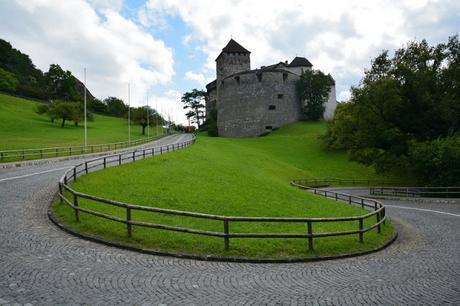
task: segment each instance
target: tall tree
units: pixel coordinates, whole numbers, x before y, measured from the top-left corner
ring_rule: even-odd
[[[327,101],[331,87],[333,83],[332,77],[318,70],[306,70],[301,76],[299,81],[297,83],[297,90],[302,103],[302,109],[308,120],[320,120],[323,116],[325,109],[325,104]]]
[[[123,101],[123,100],[113,97],[109,97],[103,100],[103,102],[107,105],[107,110],[108,114],[121,117],[126,115],[128,111],[128,105],[126,105]]]
[[[132,108],[131,111],[131,117],[133,121],[134,122],[139,124],[142,128],[142,135],[145,135],[145,129],[149,126],[154,126],[156,122],[157,124],[162,122],[163,121],[161,117],[155,110],[145,106],[145,107]]]
[[[457,145],[460,131],[460,45],[457,35],[449,38],[447,42],[430,47],[426,41],[408,43],[406,47],[397,50],[393,58],[388,55],[388,51],[384,51],[373,60],[371,67],[365,74],[359,87],[352,88],[352,95],[349,103],[337,108],[334,120],[330,123],[323,139],[326,147],[349,150],[353,159],[368,165],[374,165],[379,172],[400,171],[411,174],[424,184],[437,184],[442,181],[446,184],[460,184],[460,150],[450,147]]]
[[[51,64],[49,68],[48,72],[45,73],[45,77],[47,84],[49,93],[51,98],[56,99],[70,100],[73,101],[81,100],[81,96],[79,96],[76,90],[76,80],[70,71],[64,71],[59,65],[55,64]]]
[[[186,116],[192,119],[192,122],[197,123],[198,128],[200,128],[204,119],[204,110],[205,106],[204,103],[206,92],[202,90],[193,89],[191,92],[184,93],[181,99],[181,102],[184,103],[184,109],[189,109],[189,110]]]

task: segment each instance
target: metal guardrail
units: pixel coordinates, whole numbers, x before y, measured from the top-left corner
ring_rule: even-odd
[[[161,137],[161,135],[139,139],[128,142],[129,141],[102,144],[98,144],[83,146],[85,145],[77,146],[52,147],[46,148],[26,149],[8,150],[0,151],[0,162],[35,159],[47,158],[63,156],[68,156],[109,151],[138,145],[152,141]]]
[[[101,218],[125,224],[128,238],[132,236],[132,227],[137,226],[206,236],[219,237],[224,240],[224,248],[228,251],[231,238],[298,238],[307,240],[309,251],[314,249],[314,239],[328,237],[350,235],[357,235],[360,242],[363,242],[365,233],[377,228],[379,234],[381,230],[381,225],[386,222],[385,208],[381,202],[374,200],[348,194],[321,189],[310,185],[320,183],[329,185],[337,179],[323,180],[300,180],[292,181],[290,185],[303,189],[308,189],[319,195],[353,204],[357,204],[364,208],[371,210],[370,212],[359,216],[323,218],[317,218],[261,217],[225,216],[183,211],[131,204],[95,196],[79,192],[73,189],[67,184],[71,181],[76,181],[78,177],[87,173],[113,165],[121,165],[124,161],[133,162],[137,160],[187,147],[194,143],[196,139],[177,144],[151,148],[95,159],[75,166],[68,170],[61,178],[59,182],[59,195],[61,202],[66,204],[74,210],[75,218],[78,223],[80,219],[80,213],[86,213]],[[134,220],[132,211],[142,211],[166,215],[183,216],[201,219],[222,221],[222,231],[212,231],[139,221]],[[305,223],[307,232],[297,233],[280,233],[268,232],[264,233],[230,232],[230,226],[232,222],[257,222],[262,223],[266,222],[281,223]],[[79,199],[84,199],[126,209],[125,217],[118,217],[79,206]],[[334,222],[356,222],[356,230],[332,232],[314,232],[313,223],[332,223]],[[364,220],[375,217],[373,224],[365,228]]]
[[[370,188],[370,195],[394,196],[411,197],[423,197],[446,198],[460,198],[460,187],[374,187]]]

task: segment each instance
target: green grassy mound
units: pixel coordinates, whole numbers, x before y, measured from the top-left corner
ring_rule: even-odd
[[[36,114],[34,110],[39,103],[34,101],[2,94],[0,94],[0,150],[6,150],[50,147],[61,146],[78,146],[84,144],[84,128],[82,122],[78,127],[74,126],[73,122],[66,122],[65,128],[60,128],[60,122],[51,123],[47,116]],[[126,141],[128,137],[127,119],[98,115],[94,115],[94,121],[88,123],[88,144],[97,144]],[[140,125],[133,125],[131,131],[132,140],[142,138],[141,129]],[[151,126],[150,135],[154,136],[157,129]]]
[[[344,154],[324,152],[320,149],[317,136],[324,131],[324,123],[297,123],[285,127],[266,137],[246,139],[214,138],[199,135],[196,144],[187,149],[90,174],[72,184],[75,189],[82,192],[135,204],[220,215],[237,216],[308,217],[326,217],[355,216],[367,213],[360,208],[314,195],[290,186],[291,179],[307,177],[333,177],[353,179],[372,179],[377,177],[372,170],[356,163],[349,162]],[[280,258],[333,255],[372,249],[382,245],[394,235],[394,229],[388,221],[382,229],[382,235],[373,230],[364,235],[364,243],[359,242],[358,235],[315,239],[315,251],[307,251],[307,241],[303,239],[231,239],[229,251],[225,251],[222,238],[209,237],[144,228],[134,227],[132,239],[127,238],[125,225],[83,214],[80,223],[75,223],[73,211],[63,204],[54,203],[54,211],[59,220],[78,231],[90,233],[112,240],[122,241],[134,245],[165,251],[198,254],[253,257],[262,258]],[[134,220],[216,231],[223,231],[222,221],[217,221],[171,216],[137,211],[132,213]],[[231,222],[230,232],[242,232],[305,233],[307,224]],[[358,229],[358,221],[334,223],[314,223],[313,232],[337,231]],[[81,200],[80,206],[122,217],[126,210]],[[365,226],[376,222],[374,218],[366,221]]]

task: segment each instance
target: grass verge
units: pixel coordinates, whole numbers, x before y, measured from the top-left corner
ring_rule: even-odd
[[[333,177],[353,179],[369,179],[378,178],[371,169],[349,161],[344,154],[325,152],[320,149],[317,135],[324,131],[324,123],[297,123],[285,127],[265,137],[247,139],[211,138],[200,134],[196,144],[187,149],[90,174],[72,184],[75,189],[82,192],[136,204],[213,214],[233,216],[320,217],[356,216],[367,213],[360,208],[331,200],[291,187],[288,182],[294,178],[309,177]],[[364,235],[364,243],[360,243],[357,235],[315,239],[314,251],[308,251],[306,239],[231,239],[229,251],[224,250],[223,239],[137,227],[133,228],[133,238],[127,238],[125,225],[82,214],[80,223],[74,221],[73,211],[63,204],[54,203],[53,209],[58,220],[76,231],[91,234],[114,241],[119,241],[135,246],[169,252],[175,252],[188,254],[281,259],[296,257],[328,256],[374,249],[384,244],[394,236],[394,229],[388,221],[379,235],[375,229]],[[171,216],[137,211],[133,213],[133,220],[215,231],[223,231],[222,221],[217,221]],[[230,232],[306,233],[306,224],[234,222],[230,224]],[[333,223],[314,223],[313,232],[329,232],[358,229],[358,221]],[[80,206],[121,217],[125,217],[125,210],[89,201],[81,200]],[[365,227],[376,221],[366,219]]]

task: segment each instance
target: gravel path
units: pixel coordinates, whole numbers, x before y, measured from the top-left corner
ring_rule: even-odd
[[[393,305],[432,305],[437,304],[460,305],[460,204],[422,203],[398,201],[385,201],[389,206],[387,212],[399,231],[399,239],[385,250],[369,255],[348,259],[311,263],[285,264],[248,264],[207,262],[148,255],[117,249],[78,239],[59,230],[48,220],[46,212],[51,196],[56,192],[57,181],[64,171],[63,167],[75,164],[75,160],[43,166],[14,168],[0,171],[0,305],[30,304],[37,305],[63,304],[108,305],[120,304],[137,305],[247,305],[355,305],[370,304]],[[164,145],[185,140],[188,135],[174,135],[156,142]],[[39,176],[29,174],[48,170]]]

